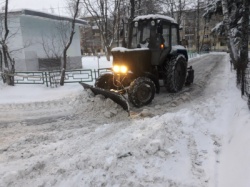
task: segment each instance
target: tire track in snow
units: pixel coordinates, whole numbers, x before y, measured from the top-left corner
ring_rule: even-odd
[[[132,106],[131,107],[132,111],[138,114],[144,109],[148,110],[149,116],[163,115],[168,112],[179,110],[186,104],[191,104],[195,100],[201,97],[203,93],[211,78],[217,74],[213,71],[223,64],[219,62],[222,62],[226,54],[213,54],[211,55],[206,55],[205,57],[201,56],[201,58],[193,59],[190,65],[193,65],[193,69],[195,70],[195,76],[194,83],[190,86],[185,86],[180,92],[176,93],[168,93],[164,87],[161,88],[161,94],[156,94],[154,99],[151,104],[138,109]]]
[[[190,156],[191,166],[191,171],[196,179],[195,180],[200,182],[199,186],[201,187],[205,187],[208,185],[205,183],[209,181],[206,178],[204,169],[202,167],[202,162],[199,157],[199,151],[198,151],[196,142],[193,136],[193,135],[190,134],[188,140],[188,148]]]

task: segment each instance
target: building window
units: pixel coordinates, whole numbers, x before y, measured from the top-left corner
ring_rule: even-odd
[[[194,35],[185,35],[185,39],[188,40],[194,40]]]
[[[209,38],[209,36],[208,35],[204,35],[204,38]]]
[[[194,29],[191,27],[186,27],[185,30],[185,34],[194,34]]]
[[[59,58],[40,58],[38,59],[39,67],[39,71],[47,71],[60,70],[61,66],[61,59]]]
[[[226,41],[221,41],[220,44],[220,46],[226,46],[226,44],[227,46]]]

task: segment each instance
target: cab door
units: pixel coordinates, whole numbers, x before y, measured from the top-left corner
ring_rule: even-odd
[[[162,42],[159,47],[160,47],[161,51],[158,65],[159,65],[163,64],[167,57],[170,52],[171,48],[171,36],[170,38],[171,32],[171,23],[167,21],[163,20],[159,20],[161,21],[158,21],[157,30],[157,35],[162,37]]]

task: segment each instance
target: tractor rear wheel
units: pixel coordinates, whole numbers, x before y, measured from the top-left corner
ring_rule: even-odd
[[[164,82],[166,87],[169,92],[174,93],[175,93],[181,90],[184,85],[186,78],[187,67],[187,63],[185,58],[183,55],[179,55],[171,58],[167,64],[166,69],[166,76]]]
[[[145,77],[139,77],[133,81],[130,85],[129,89],[128,90],[128,96],[129,100],[133,105],[137,107],[141,107],[150,103],[154,98],[154,97],[156,90],[154,82],[150,79]]]
[[[113,89],[115,89],[116,88],[113,83],[113,76],[114,78],[113,74],[104,74],[100,76],[96,79],[95,86],[96,87],[108,90]]]

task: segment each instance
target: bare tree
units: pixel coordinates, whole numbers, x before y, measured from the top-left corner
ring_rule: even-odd
[[[52,35],[44,34],[42,32],[42,36],[41,41],[38,41],[42,47],[45,54],[47,58],[51,58],[60,59],[62,57],[62,53],[63,43],[62,41],[58,41],[57,36],[55,33],[50,34]],[[59,33],[60,35],[60,32]]]
[[[181,24],[182,17],[184,12],[194,6],[193,4],[194,3],[189,0],[160,0],[159,2],[164,6],[163,11],[163,13],[168,15],[174,18],[176,18],[178,24]]]
[[[4,21],[2,32],[2,37],[0,42],[1,48],[2,46],[2,51],[0,52],[0,56],[3,57],[3,61],[4,63],[0,65],[3,66],[4,64],[4,68],[2,67],[0,68],[4,69],[4,75],[3,79],[5,83],[6,81],[8,85],[14,85],[14,76],[12,76],[15,71],[15,63],[14,59],[11,58],[8,47],[7,42],[9,33],[8,22],[8,0],[5,1],[4,13],[3,16],[4,14],[3,23]]]
[[[65,74],[67,62],[67,51],[71,44],[73,39],[73,37],[75,33],[75,26],[76,18],[78,14],[79,9],[77,8],[79,8],[79,4],[80,0],[76,0],[75,3],[75,11],[72,21],[71,26],[71,30],[68,42],[66,44],[63,50],[63,67],[61,73],[60,85],[63,86],[64,84]]]
[[[109,0],[97,0],[93,1],[89,0],[84,0],[86,1],[83,1],[84,6],[87,10],[94,20],[95,24],[96,24],[100,31],[101,37],[103,41],[104,46],[106,55],[108,60],[110,60],[110,57],[111,47],[115,40],[118,30],[118,26],[120,22],[120,15],[119,17],[120,10],[121,0],[107,1]]]
[[[237,84],[241,86],[242,95],[244,94],[245,90],[244,80],[245,76],[245,72],[248,62],[248,41],[249,19],[249,0],[216,0],[211,3],[208,7],[206,13],[203,15],[211,19],[211,15],[216,14],[214,13],[219,13],[223,14],[223,22],[220,23],[220,26],[213,30],[221,30],[221,27],[224,27],[227,37],[228,48],[230,53],[230,58],[233,65],[237,72]]]
[[[71,16],[72,17],[74,16],[76,8],[77,8],[76,5],[77,5],[75,1],[76,0],[65,0],[67,8],[66,10]],[[83,7],[83,5],[84,4],[80,3],[79,2],[78,9],[77,17],[79,17],[87,15],[87,9],[86,11]]]
[[[198,54],[200,51],[200,7],[201,9],[200,4],[200,0],[197,0],[196,16],[196,50]]]
[[[177,4],[176,6],[176,1],[174,0],[160,0],[160,1],[164,7],[163,13],[168,15],[169,16],[174,17],[174,12],[178,11],[177,9],[176,11]]]
[[[249,13],[250,15],[249,6],[249,0],[243,0],[242,11],[244,12],[241,19],[238,23],[241,23],[241,27],[240,31],[241,33],[241,37],[239,41],[239,46],[238,50],[240,54],[238,55],[240,56],[239,59],[238,63],[237,63],[239,67],[238,68],[240,72],[239,71],[238,76],[241,76],[241,82],[240,80],[241,86],[241,92],[243,96],[245,92],[245,80],[244,82],[245,76],[245,71],[247,67],[248,63],[248,51],[249,27]]]
[[[135,4],[135,15],[139,15],[152,14],[156,14],[162,12],[162,3],[156,0],[139,0],[134,2]],[[132,7],[132,4],[131,5]]]
[[[132,37],[132,29],[133,29],[131,25],[132,20],[133,21],[135,14],[135,0],[130,0],[130,15],[129,20],[128,24],[129,22],[128,31],[128,41],[127,44],[129,49],[131,47]],[[139,6],[140,8],[140,5]]]
[[[199,48],[199,51],[203,51],[202,50],[204,46],[204,40],[206,35],[207,25],[207,20],[205,17],[204,20],[203,32],[202,36],[203,36],[201,40],[201,44]]]

